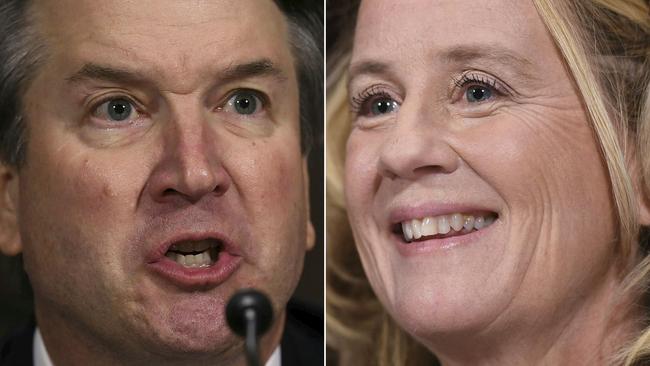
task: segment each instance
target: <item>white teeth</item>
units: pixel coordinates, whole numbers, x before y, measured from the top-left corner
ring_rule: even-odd
[[[190,254],[188,255],[184,255],[185,259],[185,265],[189,267],[193,267],[195,263],[195,255]]]
[[[449,222],[450,222],[450,226],[456,231],[460,231],[463,227],[463,217],[461,214],[457,213],[452,215],[451,216]]]
[[[404,222],[403,221],[402,226],[404,236],[407,241],[411,241],[413,239],[413,235],[412,226],[410,223]]]
[[[422,236],[421,229],[421,221],[416,219],[415,219],[411,221],[413,236],[414,239],[418,239]]]
[[[176,259],[176,261],[180,264],[184,266],[186,266],[188,265],[186,256],[185,255],[177,254]]]
[[[484,227],[485,225],[485,219],[482,217],[476,217],[474,225],[477,230],[478,230]]]
[[[450,229],[451,229],[448,218],[447,216],[441,216],[439,217],[438,218],[438,232],[443,235],[449,233]]]
[[[475,229],[479,230],[493,224],[496,218],[494,215],[484,215],[480,216],[466,215],[458,213],[447,215],[442,215],[434,217],[425,217],[421,219],[414,219],[405,221],[401,223],[403,236],[406,242],[410,242],[419,239],[423,237],[432,236],[439,234],[445,235],[452,231],[457,232],[469,233]]]
[[[422,219],[421,232],[423,236],[427,236],[436,235],[437,233],[437,221],[430,217],[429,217]]]
[[[165,256],[185,267],[192,268],[199,268],[208,267],[217,261],[219,256],[219,249],[211,243],[201,242],[194,243],[187,242],[183,243],[172,245]],[[183,253],[177,252],[182,249]],[[197,253],[196,255],[189,252]]]
[[[471,216],[465,216],[464,223],[463,225],[464,229],[469,230],[473,229],[474,225],[474,217],[470,215]]]

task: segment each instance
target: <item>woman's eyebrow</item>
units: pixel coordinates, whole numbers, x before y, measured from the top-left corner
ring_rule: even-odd
[[[492,66],[505,66],[512,69],[523,79],[532,81],[540,79],[535,77],[534,68],[535,66],[533,62],[518,53],[498,45],[459,45],[437,51],[433,57],[442,63],[447,64],[465,65],[478,63],[485,64]],[[395,72],[389,63],[374,59],[365,59],[352,63],[348,70],[348,85],[355,78],[361,75],[379,75],[389,77],[393,77]]]
[[[537,79],[534,75],[533,69],[535,65],[530,60],[516,52],[498,45],[459,45],[444,50],[437,55],[442,62],[449,64],[467,64],[471,62],[486,62],[492,65],[502,65],[512,68],[519,74],[525,78],[532,80]]]
[[[394,73],[390,65],[381,61],[376,60],[372,59],[366,59],[355,62],[350,65],[348,69],[348,79],[347,83],[348,87],[354,79],[362,75],[380,75],[392,78]]]

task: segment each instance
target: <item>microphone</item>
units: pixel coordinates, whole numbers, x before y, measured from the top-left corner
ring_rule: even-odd
[[[245,350],[248,366],[259,366],[259,351],[257,346],[258,340],[270,327],[273,316],[272,306],[268,297],[255,289],[250,288],[240,290],[235,293],[228,302],[226,309],[226,317],[228,325],[235,334],[245,338]]]

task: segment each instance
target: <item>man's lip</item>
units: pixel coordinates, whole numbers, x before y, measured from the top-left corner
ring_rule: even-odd
[[[472,214],[481,214],[494,213],[498,214],[498,212],[493,209],[481,205],[469,204],[457,204],[435,203],[426,203],[415,206],[403,205],[405,206],[395,206],[389,210],[388,220],[391,228],[395,225],[408,220],[419,219],[430,217],[453,214],[455,213]]]
[[[226,252],[221,252],[216,262],[209,267],[201,268],[191,268],[185,267],[164,256],[158,261],[147,264],[151,271],[175,286],[190,291],[197,291],[208,290],[220,285],[229,279],[237,270],[241,266],[243,259],[241,256],[236,256]]]
[[[220,252],[225,252],[232,256],[239,257],[242,255],[240,248],[227,237],[223,234],[219,232],[195,232],[193,233],[180,233],[169,238],[149,252],[147,259],[147,263],[152,263],[160,261],[166,258],[165,255],[173,244],[186,241],[215,240],[221,242]]]
[[[240,266],[243,260],[242,254],[239,247],[223,234],[218,232],[196,232],[192,233],[181,233],[169,238],[152,250],[149,254],[147,262],[147,266],[155,273],[178,287],[190,290],[203,290],[212,288],[221,284],[227,280]],[[167,252],[173,244],[185,241],[199,241],[202,240],[216,240],[220,242],[220,247],[218,259],[213,264],[208,267],[200,267],[198,268],[186,267],[165,256]]]

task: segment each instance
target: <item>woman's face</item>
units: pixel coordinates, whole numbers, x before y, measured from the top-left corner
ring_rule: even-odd
[[[443,335],[491,334],[525,325],[529,329],[552,325],[561,327],[595,297],[606,276],[612,276],[616,235],[615,211],[610,196],[608,176],[581,100],[542,21],[531,1],[410,0],[406,1],[373,0],[361,2],[349,75],[349,92],[354,124],[347,144],[346,197],[355,240],[368,278],[384,306],[406,330],[423,340]]]

